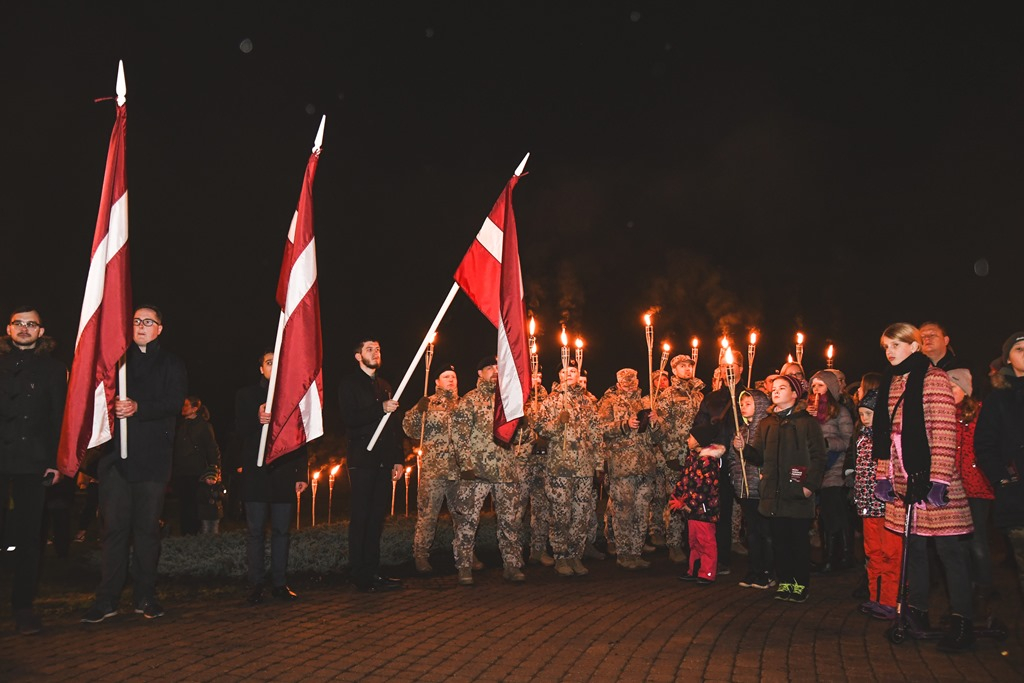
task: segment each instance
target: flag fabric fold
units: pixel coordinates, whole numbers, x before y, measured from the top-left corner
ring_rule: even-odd
[[[276,366],[276,380],[272,402],[267,451],[264,462],[268,463],[323,435],[323,416],[322,342],[315,242],[313,227],[313,208],[312,191],[319,155],[319,149],[310,156],[305,173],[297,208],[289,229],[276,296],[277,302],[281,308],[283,329],[280,349],[274,360]]]
[[[523,416],[531,382],[525,320],[524,294],[512,197],[513,190],[520,176],[516,175],[509,180],[456,271],[454,279],[479,309],[497,329],[497,359],[498,371],[494,421],[494,437],[502,443],[509,444],[519,420]]]
[[[75,476],[87,450],[111,440],[114,423],[113,404],[116,397],[117,365],[130,343],[131,294],[128,241],[128,200],[125,169],[126,103],[116,107],[116,118],[110,140],[85,292],[69,382],[58,453],[58,469],[67,476]]]

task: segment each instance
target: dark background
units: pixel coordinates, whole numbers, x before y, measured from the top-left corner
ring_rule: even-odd
[[[891,321],[944,321],[958,353],[983,368],[1009,333],[1022,327],[1020,292],[1024,78],[1021,16],[950,2],[899,2],[874,11],[856,3],[709,2],[499,3],[426,1],[403,3],[136,3],[126,11],[95,3],[73,9],[6,8],[0,44],[5,95],[0,120],[3,249],[0,309],[33,301],[70,363],[85,282],[114,104],[92,99],[112,95],[118,58],[125,61],[128,86],[128,167],[130,243],[135,300],[164,308],[166,345],[186,359],[192,391],[206,400],[220,431],[228,428],[234,390],[256,377],[258,353],[272,342],[278,318],[274,295],[284,241],[320,116],[329,117],[314,193],[324,341],[328,430],[334,427],[336,380],[353,367],[350,346],[363,333],[382,341],[386,373],[396,385],[450,285],[453,272],[503,185],[527,150],[533,155],[514,197],[528,306],[537,316],[546,383],[553,378],[560,321],[585,338],[592,390],[600,395],[620,366],[642,368],[646,360],[641,314],[656,306],[656,340],[686,347],[694,334],[703,342],[698,374],[710,381],[716,336],[727,330],[744,352],[751,327],[761,334],[754,374],[762,377],[785,361],[797,329],[806,333],[808,374],[822,367],[829,339],[850,381],[885,364],[877,338]],[[456,362],[462,391],[473,387],[475,361],[495,348],[495,332],[461,293],[440,328],[436,362]],[[406,392],[409,405],[423,386],[421,369]]]

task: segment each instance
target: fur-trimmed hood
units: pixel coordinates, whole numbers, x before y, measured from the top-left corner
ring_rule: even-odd
[[[808,404],[806,398],[800,398],[795,404],[793,408],[793,414],[802,411],[806,412],[807,406]],[[777,412],[777,407],[773,404],[766,409],[769,414],[773,414]]]
[[[32,350],[35,354],[50,354],[56,347],[56,341],[52,338],[45,335],[40,337],[36,345]],[[10,353],[16,348],[10,336],[0,337],[0,355],[4,355]]]

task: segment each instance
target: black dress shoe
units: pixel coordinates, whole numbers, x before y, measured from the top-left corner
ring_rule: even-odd
[[[401,587],[401,580],[393,577],[379,575],[373,578],[373,585],[389,585],[397,587]]]
[[[677,576],[678,580],[689,582],[695,582],[699,579],[697,576],[690,574],[687,573]]]
[[[285,586],[275,587],[271,591],[274,598],[286,601],[294,601],[298,599],[298,595],[286,585]]]
[[[247,599],[247,603],[251,605],[257,605],[265,602],[264,587],[262,586],[255,586]]]

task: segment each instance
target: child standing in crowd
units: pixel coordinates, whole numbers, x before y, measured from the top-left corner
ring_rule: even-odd
[[[973,389],[971,372],[964,367],[949,370],[956,411],[957,430],[956,463],[968,500],[974,532],[970,542],[970,571],[974,590],[975,612],[981,618],[988,616],[988,602],[992,593],[992,568],[989,547],[989,528],[991,508],[995,495],[991,485],[983,472],[976,466],[974,441],[978,415],[982,404],[971,397]]]
[[[888,620],[895,618],[902,544],[902,537],[885,529],[885,503],[874,496],[876,462],[872,454],[872,423],[878,395],[877,389],[869,389],[860,402],[856,446],[854,499],[857,511],[863,522],[863,541],[868,582],[869,600],[860,606],[861,611],[876,618]]]
[[[771,576],[773,561],[769,520],[758,512],[760,475],[760,468],[745,458],[741,466],[739,451],[731,444],[728,453],[729,475],[738,498],[747,537],[749,572],[738,584],[742,587],[751,587],[764,590],[776,585]],[[742,391],[738,400],[742,422],[739,432],[745,440],[750,441],[755,433],[759,423],[766,415],[771,401],[765,393],[755,389]]]
[[[844,457],[853,436],[853,418],[849,411],[841,402],[842,390],[837,376],[832,371],[820,371],[811,378],[808,412],[816,418],[822,430],[826,442],[827,454],[826,468],[819,494],[820,502],[819,522],[822,539],[822,563],[816,568],[823,573],[851,567],[853,544],[847,499],[847,490],[844,484]]]
[[[720,460],[725,454],[725,447],[719,444],[712,444],[705,447],[691,450],[686,465],[669,503],[671,509],[681,511],[686,515],[690,549],[688,573],[679,576],[680,580],[693,581],[702,586],[711,585],[717,579],[717,557],[716,523],[719,519],[719,478],[721,469]]]
[[[810,542],[808,533],[814,514],[814,493],[821,486],[826,460],[825,442],[819,422],[806,412],[806,384],[795,375],[773,377],[772,386],[773,411],[760,422],[753,438],[749,445],[739,433],[733,440],[734,448],[745,448],[745,455],[753,464],[762,466],[759,512],[769,518],[775,558],[776,575],[780,583],[775,596],[777,600],[799,603],[807,601],[810,572]]]
[[[198,514],[201,526],[200,533],[205,534],[210,533],[215,534],[219,533],[219,522],[223,515],[223,505],[222,501],[223,493],[221,484],[220,471],[217,466],[210,466],[203,475],[198,485]]]

